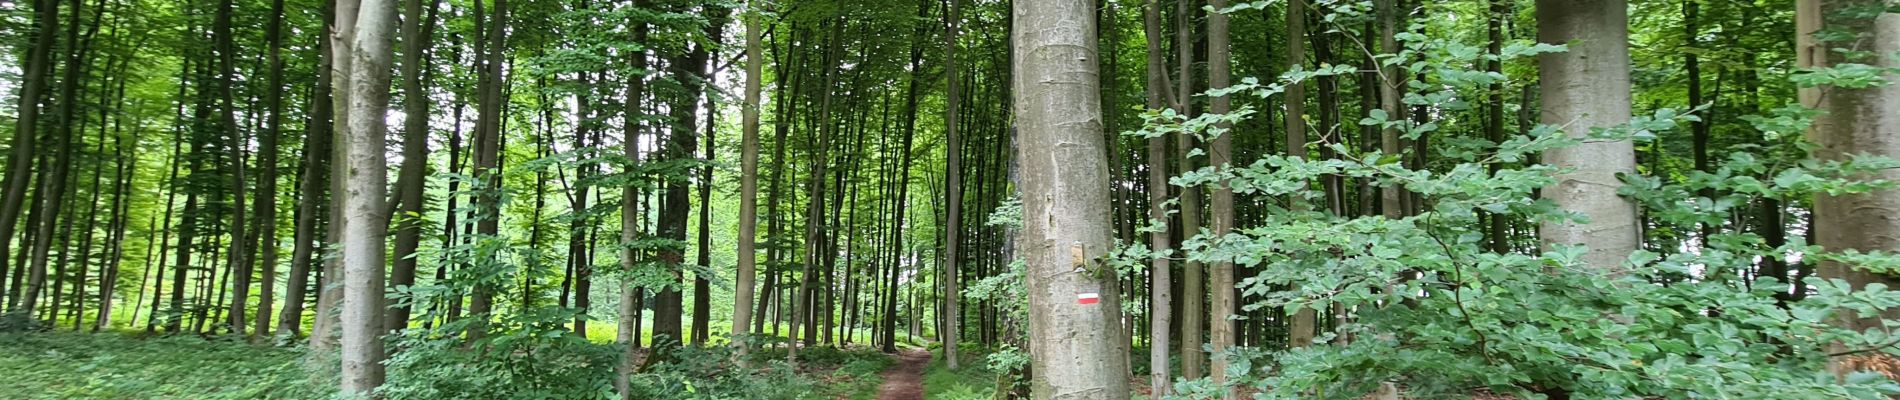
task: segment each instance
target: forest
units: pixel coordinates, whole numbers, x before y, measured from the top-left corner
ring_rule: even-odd
[[[1900,0],[0,0],[0,340],[0,399],[1889,399],[1900,395],[1900,258]]]

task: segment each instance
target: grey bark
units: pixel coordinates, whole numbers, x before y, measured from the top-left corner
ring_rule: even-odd
[[[1586,138],[1591,128],[1609,128],[1627,123],[1630,118],[1631,95],[1627,3],[1623,0],[1541,0],[1537,2],[1538,39],[1540,43],[1569,44],[1569,52],[1543,54],[1538,57],[1543,123],[1562,127],[1568,137]],[[1617,271],[1629,253],[1638,248],[1640,239],[1634,203],[1615,194],[1622,183],[1616,175],[1635,172],[1634,149],[1629,140],[1586,140],[1580,145],[1548,151],[1542,155],[1543,162],[1566,170],[1556,175],[1557,183],[1543,189],[1543,195],[1564,209],[1586,215],[1588,222],[1545,222],[1538,233],[1546,247],[1553,245],[1581,245],[1590,248],[1582,261],[1596,268]]]
[[[1156,398],[1171,393],[1170,364],[1172,281],[1169,257],[1156,256],[1151,260],[1150,307],[1150,391]],[[1150,249],[1158,254],[1169,252],[1172,244],[1170,234],[1166,228],[1169,218],[1166,205],[1169,193],[1166,137],[1157,136],[1146,139],[1146,154],[1148,166],[1148,218],[1150,224],[1158,224],[1164,228],[1150,233]],[[1146,107],[1150,109],[1166,108],[1168,94],[1167,69],[1163,52],[1159,0],[1147,0],[1143,12],[1147,54]]]
[[[1019,135],[1024,224],[1018,247],[1028,267],[1027,282],[1030,307],[1030,349],[1034,379],[1031,395],[1037,399],[1128,399],[1128,342],[1120,323],[1118,287],[1111,270],[1100,260],[1112,246],[1107,162],[1104,153],[1093,4],[1087,0],[1013,2],[1012,81]],[[1100,302],[1086,305],[1081,299],[1093,294]]]
[[[345,272],[342,311],[342,360],[341,392],[354,395],[368,395],[383,382],[383,313],[386,260],[384,239],[388,230],[386,200],[387,166],[383,152],[387,127],[384,115],[388,107],[393,57],[392,38],[396,22],[396,4],[394,0],[364,0],[358,15],[350,54],[352,69],[349,93],[349,142],[345,180],[348,193],[344,214],[346,225],[341,242]]]

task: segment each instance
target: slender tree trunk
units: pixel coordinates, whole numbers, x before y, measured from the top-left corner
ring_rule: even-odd
[[[1486,102],[1484,125],[1486,139],[1494,143],[1502,143],[1504,139],[1504,106],[1505,90],[1503,82],[1496,82],[1488,88],[1489,101]],[[1501,55],[1504,38],[1502,24],[1511,11],[1514,1],[1504,0],[1487,0],[1491,15],[1487,18],[1488,54]],[[1511,251],[1509,226],[1511,221],[1507,215],[1491,214],[1487,217],[1489,246],[1492,252],[1503,254]],[[1493,59],[1486,62],[1486,70],[1491,73],[1502,74],[1502,60]],[[1494,175],[1504,167],[1499,164],[1491,164],[1490,170]]]
[[[1189,260],[1183,265],[1182,321],[1181,351],[1182,379],[1201,379],[1204,375],[1203,369],[1207,362],[1207,354],[1203,347],[1203,327],[1206,323],[1203,264]],[[1192,72],[1194,62],[1192,8],[1191,1],[1177,1],[1177,28],[1175,46],[1178,64],[1174,107],[1180,115],[1193,116],[1192,100],[1195,86]],[[1184,240],[1201,234],[1201,189],[1189,186],[1181,189],[1181,231]],[[1186,173],[1199,169],[1190,154],[1197,146],[1195,137],[1184,133],[1176,136],[1176,151],[1177,173]]]
[[[267,49],[266,60],[268,71],[265,106],[269,114],[264,130],[259,134],[259,148],[258,161],[259,175],[254,206],[254,232],[259,238],[260,259],[263,270],[255,316],[252,329],[257,336],[265,336],[270,330],[278,256],[276,211],[278,168],[278,139],[281,135],[283,119],[284,65],[281,54],[282,48],[284,0],[272,0],[271,17],[266,34]]]
[[[33,43],[27,51],[16,112],[16,128],[13,132],[4,180],[5,193],[0,196],[0,278],[5,278],[7,255],[12,254],[10,247],[19,215],[25,202],[28,186],[33,170],[32,162],[37,153],[35,140],[39,134],[40,103],[44,100],[44,92],[52,66],[51,54],[59,31],[58,0],[34,0],[35,29]],[[15,283],[10,284],[6,304],[9,310],[17,311],[20,274],[16,273],[13,277]]]
[[[1586,138],[1590,129],[1612,127],[1627,123],[1631,114],[1630,67],[1628,46],[1627,5],[1624,0],[1537,0],[1538,40],[1543,43],[1570,44],[1568,52],[1542,54],[1538,59],[1542,104],[1542,123],[1566,127],[1566,134],[1574,138]],[[1616,174],[1635,173],[1634,149],[1628,140],[1590,141],[1575,146],[1547,151],[1541,157],[1545,163],[1570,171],[1556,176],[1557,184],[1543,189],[1543,196],[1565,209],[1587,216],[1589,223],[1545,222],[1539,232],[1546,247],[1558,245],[1583,245],[1590,249],[1581,261],[1593,267],[1615,272],[1640,242],[1635,207],[1629,200],[1616,194],[1621,182]]]
[[[755,299],[757,215],[759,131],[764,59],[762,52],[760,3],[748,2],[742,16],[745,26],[745,88],[742,110],[741,170],[739,222],[736,253],[737,261],[731,335],[736,351],[733,359],[742,362],[751,345],[749,331]]]
[[[640,294],[638,287],[632,279],[623,277],[619,280],[621,293],[618,309],[619,323],[615,341],[625,349],[621,361],[616,370],[615,385],[623,400],[634,400],[629,380],[634,368],[635,357],[639,342]],[[643,105],[645,86],[644,76],[637,74],[629,78],[625,103],[625,116],[630,122],[624,124],[623,144],[625,157],[631,160],[639,160],[638,140],[641,130],[641,123],[633,122],[644,118],[645,112]],[[637,252],[630,246],[639,236],[639,192],[636,187],[630,185],[623,187],[621,204],[622,214],[620,240],[624,247],[621,253],[621,268],[631,271],[639,267]],[[634,21],[631,26],[633,41],[643,43],[647,38],[647,27],[644,22]],[[628,54],[629,64],[636,69],[645,69],[647,55],[642,51]],[[643,0],[633,0],[633,8],[644,8],[647,3]]]
[[[1012,51],[1014,107],[1021,139],[1023,211],[1022,255],[1028,266],[1027,281],[1030,309],[1030,351],[1034,375],[1034,399],[1090,398],[1105,399],[1128,398],[1128,339],[1122,335],[1118,290],[1111,270],[1101,260],[1112,246],[1107,163],[1103,156],[1099,83],[1095,78],[1097,51],[1089,0],[1014,2]]]
[[[331,154],[332,128],[329,121],[334,113],[330,81],[331,71],[328,65],[329,56],[323,56],[316,70],[318,83],[312,89],[310,107],[314,115],[306,128],[305,147],[300,163],[301,179],[298,183],[299,200],[294,224],[291,265],[286,285],[285,305],[279,314],[275,335],[282,341],[295,338],[300,332],[314,256],[318,249],[320,215],[324,212],[324,197],[328,174],[326,162]],[[319,54],[330,54],[329,41],[319,41]]]
[[[1228,361],[1223,355],[1237,343],[1232,317],[1236,312],[1234,273],[1234,262],[1228,260],[1214,263],[1211,268],[1210,291],[1212,296],[1211,349],[1217,355],[1213,360],[1210,370],[1215,385],[1225,384]],[[1228,29],[1228,16],[1219,12],[1208,12],[1208,64],[1210,89],[1226,88],[1230,83],[1230,61]],[[1210,195],[1211,233],[1216,237],[1223,237],[1231,232],[1234,222],[1233,190],[1223,178]],[[1233,130],[1213,138],[1208,151],[1210,166],[1223,169],[1231,168]],[[1231,110],[1231,99],[1226,96],[1212,96],[1209,111],[1215,114],[1225,114]],[[1212,10],[1226,9],[1226,0],[1208,0]],[[1289,139],[1302,135],[1303,131],[1288,131]],[[1304,18],[1300,15],[1288,15],[1289,21],[1298,21]],[[1223,397],[1230,398],[1234,395],[1230,389],[1223,389]],[[1295,147],[1295,143],[1288,143],[1289,151]],[[1298,147],[1304,152],[1303,138]]]
[[[1169,369],[1171,348],[1172,274],[1169,256],[1156,256],[1151,261],[1150,302],[1149,306],[1150,358],[1150,391],[1155,398],[1171,394],[1172,382]],[[1166,137],[1156,136],[1146,139],[1148,210],[1148,224],[1159,224],[1163,228],[1150,233],[1150,250],[1158,254],[1166,254],[1171,251],[1171,239],[1169,230],[1165,228],[1169,221],[1167,202],[1169,193]],[[1159,0],[1147,0],[1144,9],[1144,29],[1147,53],[1146,108],[1153,110],[1165,108],[1169,97],[1166,64],[1163,51]]]
[[[1307,128],[1304,120],[1306,96],[1306,86],[1302,83],[1289,86],[1286,91],[1285,118],[1287,144],[1286,150],[1289,157],[1303,157],[1306,151],[1305,132]],[[1304,68],[1305,60],[1307,34],[1305,13],[1306,5],[1304,0],[1290,0],[1286,17],[1288,29],[1288,62],[1291,68]],[[1294,314],[1288,326],[1287,339],[1288,347],[1304,347],[1312,344],[1317,316],[1315,311],[1309,308],[1303,308]]]
[[[53,244],[53,236],[58,224],[63,197],[67,190],[67,178],[73,145],[74,127],[79,123],[73,120],[80,105],[77,103],[82,59],[84,50],[77,46],[78,19],[81,13],[81,4],[79,0],[73,0],[68,3],[72,11],[71,29],[66,30],[69,49],[62,76],[58,110],[60,134],[56,136],[52,155],[42,167],[51,171],[45,180],[41,183],[38,197],[41,217],[35,231],[26,290],[21,306],[17,309],[25,312],[31,317],[35,312],[47,279],[48,254]],[[59,290],[53,290],[56,298]]]
[[[360,0],[335,0],[335,5],[329,51],[332,118],[328,173],[333,178],[329,180],[328,224],[323,243],[334,247],[325,251],[340,247],[344,232],[348,230],[350,220],[345,217],[346,205],[351,202],[344,177],[349,176],[347,154],[352,147],[350,131],[352,81],[353,49]],[[341,257],[327,257],[320,280],[315,322],[312,328],[310,346],[315,353],[327,355],[329,350],[336,348],[339,319],[338,307],[345,295],[344,288],[348,273]]]
[[[953,370],[959,368],[958,343],[960,289],[959,285],[961,256],[959,247],[961,230],[962,200],[961,142],[959,136],[959,105],[962,100],[958,75],[960,66],[956,57],[962,14],[960,9],[962,0],[949,0],[945,17],[947,24],[945,48],[945,73],[947,85],[945,102],[946,168],[946,200],[945,251],[943,268],[944,302],[944,314],[950,318],[940,333],[944,346],[946,367]],[[1104,232],[1113,227],[1104,226]]]
[[[391,216],[396,224],[393,267],[389,277],[389,284],[393,289],[414,285],[425,201],[428,148],[428,138],[430,134],[429,94],[425,89],[429,59],[427,55],[432,42],[434,12],[424,13],[425,0],[405,0],[401,30],[403,59],[401,66],[404,122],[403,126],[402,161],[398,173],[395,215]],[[400,331],[408,326],[412,307],[405,303],[389,308],[384,326],[392,331]],[[426,6],[430,10],[436,9],[434,0],[428,0]]]
[[[506,80],[503,67],[507,50],[506,36],[509,10],[507,0],[494,0],[492,15],[482,29],[486,30],[486,53],[480,56],[486,59],[479,64],[482,70],[480,103],[475,144],[474,175],[487,183],[476,199],[481,205],[476,228],[479,241],[483,238],[494,239],[500,232],[502,178],[500,169],[505,110],[507,99],[502,88]],[[477,342],[485,337],[492,307],[495,288],[488,285],[477,285],[472,292],[469,315],[477,320],[469,325],[468,342]]]
[[[242,337],[249,325],[245,319],[249,310],[248,303],[250,282],[253,272],[247,247],[245,213],[241,211],[246,209],[245,159],[244,154],[248,142],[238,127],[234,96],[237,83],[232,27],[233,0],[224,0],[219,3],[212,29],[218,56],[220,78],[217,85],[222,119],[222,131],[229,143],[232,171],[230,186],[232,209],[239,211],[231,213],[229,247],[227,257],[227,275],[233,282],[227,322],[232,333]]]

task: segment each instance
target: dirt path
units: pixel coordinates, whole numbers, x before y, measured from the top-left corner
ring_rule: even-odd
[[[918,349],[910,349],[901,352],[895,356],[897,363],[882,373],[883,382],[879,388],[877,399],[882,400],[920,400],[924,398],[922,379],[923,372],[929,363],[932,354],[927,351]]]

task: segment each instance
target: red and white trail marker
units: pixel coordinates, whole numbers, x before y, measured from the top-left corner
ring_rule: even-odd
[[[1100,299],[1098,293],[1079,293],[1077,303],[1085,305],[1099,303]]]

